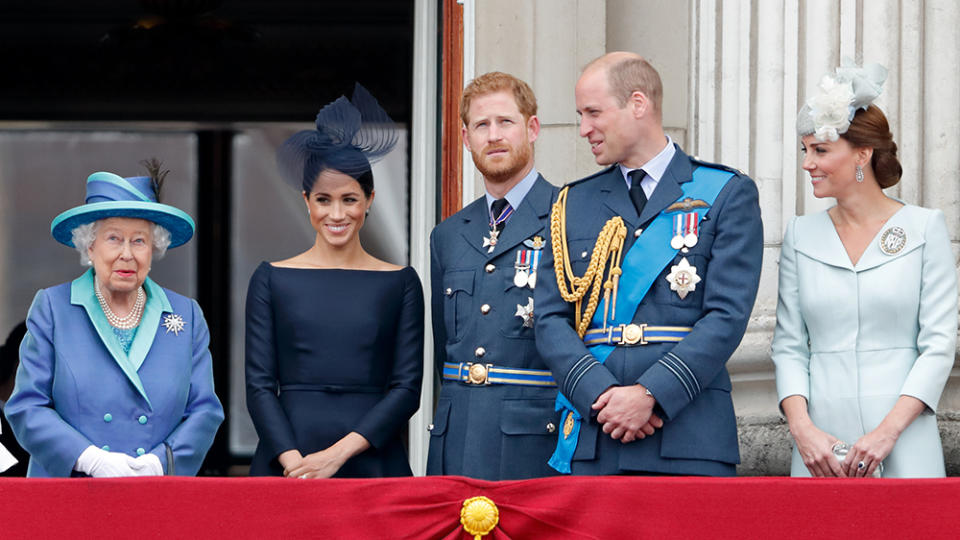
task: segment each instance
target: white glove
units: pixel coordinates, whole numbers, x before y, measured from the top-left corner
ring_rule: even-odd
[[[135,468],[139,468],[135,475],[139,476],[161,476],[164,474],[162,465],[159,459],[156,455],[150,453],[146,453],[134,459],[135,464],[136,462]]]
[[[84,450],[79,457],[75,466],[76,470],[94,477],[126,477],[138,475],[142,465],[134,458],[122,453],[106,451],[91,445]]]

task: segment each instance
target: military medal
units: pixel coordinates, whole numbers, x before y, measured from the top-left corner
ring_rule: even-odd
[[[542,252],[538,250],[536,250],[531,252],[531,260],[530,273],[527,281],[527,285],[532,289],[534,289],[536,285],[537,275],[537,270],[540,260]]]
[[[673,219],[673,225],[674,233],[671,239],[670,243],[671,249],[678,250],[684,247],[684,241],[683,226],[684,214],[676,214]]]
[[[698,241],[699,212],[677,213],[673,219],[673,227],[674,233],[671,242],[671,247],[677,250],[694,247]]]
[[[686,224],[685,229],[686,233],[684,236],[684,246],[688,248],[692,248],[698,243],[698,238],[699,212],[690,212],[685,215],[685,220]]]
[[[671,266],[671,271],[666,278],[670,285],[671,290],[676,291],[681,300],[685,298],[687,294],[694,291],[696,284],[700,282],[701,278],[697,275],[697,270],[695,266],[690,265],[686,257],[683,257],[679,264]]]
[[[515,314],[516,317],[520,317],[522,320],[522,326],[526,328],[532,328],[534,323],[534,301],[532,297],[528,297],[528,303],[524,305],[517,304],[517,311]]]
[[[496,229],[491,229],[489,237],[484,237],[482,247],[488,248],[488,253],[492,252],[495,248],[497,240],[499,233]]]
[[[525,287],[527,284],[529,276],[530,264],[530,251],[521,249],[516,252],[514,285],[519,288]]]
[[[490,236],[484,238],[482,247],[486,247],[488,252],[489,253],[494,251],[500,231],[499,226],[505,222],[513,213],[513,208],[508,203],[506,207],[499,216],[494,219],[492,214],[489,223],[490,229]]]
[[[685,214],[679,213],[673,216],[673,235],[670,242],[671,249],[678,250],[684,247],[684,232]]]
[[[879,247],[886,255],[894,255],[902,250],[906,244],[906,233],[901,227],[895,226],[885,230],[882,234],[879,240]]]

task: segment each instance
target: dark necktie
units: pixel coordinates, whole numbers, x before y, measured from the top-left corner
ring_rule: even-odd
[[[636,169],[629,172],[628,175],[631,179],[631,186],[629,190],[631,200],[636,209],[638,215],[642,214],[643,209],[647,201],[647,198],[644,191],[641,186],[642,180],[646,175],[642,169]]]
[[[496,199],[491,205],[491,228],[499,232],[503,229],[506,221],[512,213],[512,208],[504,197],[500,199]]]

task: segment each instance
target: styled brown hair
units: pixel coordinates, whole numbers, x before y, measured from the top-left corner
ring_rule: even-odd
[[[866,109],[861,109],[857,111],[847,131],[839,136],[845,139],[855,148],[873,148],[871,166],[877,181],[881,188],[888,188],[899,182],[902,174],[902,168],[897,156],[897,146],[893,139],[886,116],[877,106],[871,105]]]
[[[462,122],[466,127],[469,123],[469,110],[472,100],[477,97],[497,92],[504,91],[512,94],[520,112],[526,121],[537,113],[537,103],[535,95],[527,83],[513,76],[506,73],[494,71],[486,73],[475,78],[467,85],[463,91],[460,103],[460,114]]]
[[[647,96],[653,103],[656,111],[662,111],[663,88],[661,80],[657,71],[651,64],[641,57],[634,57],[612,62],[607,69],[608,82],[610,94],[617,99],[621,107],[627,104],[633,92],[638,91]]]

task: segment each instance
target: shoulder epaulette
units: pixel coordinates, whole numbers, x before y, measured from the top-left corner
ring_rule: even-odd
[[[733,173],[745,177],[749,176],[740,170],[723,164],[710,162],[702,160],[695,156],[690,156],[690,161],[699,166],[703,166],[707,167],[721,170]]]
[[[578,179],[570,182],[564,186],[569,187],[579,184],[597,177],[607,173],[613,168],[619,165],[615,164],[596,172],[583,178]]]

